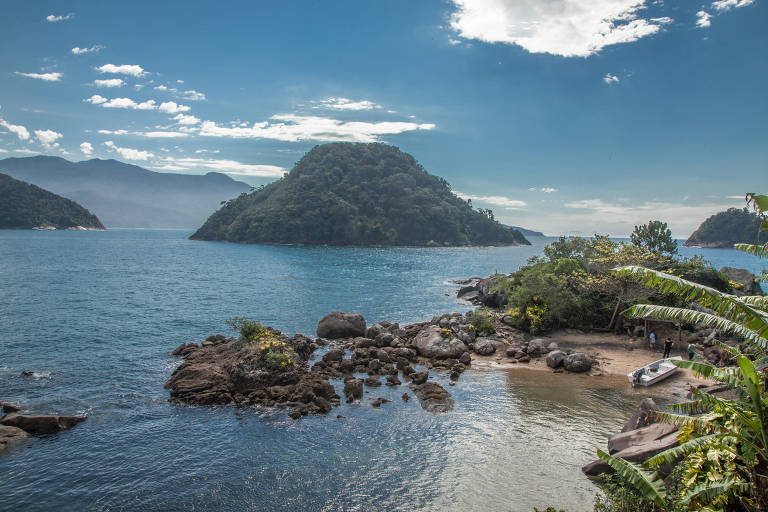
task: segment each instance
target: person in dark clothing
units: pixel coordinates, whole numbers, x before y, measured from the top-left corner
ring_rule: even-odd
[[[670,355],[673,343],[671,339],[672,338],[667,337],[664,343],[664,353],[663,358],[667,358],[671,356]]]

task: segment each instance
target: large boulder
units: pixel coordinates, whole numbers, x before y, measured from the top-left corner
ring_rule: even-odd
[[[548,348],[549,342],[541,338],[537,338],[530,341],[528,345],[527,351],[528,355],[535,357],[545,354],[549,351]]]
[[[474,348],[475,353],[479,355],[490,355],[496,352],[496,346],[490,339],[486,338],[478,338],[475,343]]]
[[[419,399],[421,405],[426,411],[435,413],[448,411],[452,409],[455,402],[451,399],[451,395],[441,386],[432,382],[427,382],[419,385],[411,384],[410,387]]]
[[[358,313],[346,313],[339,311],[333,311],[321,319],[317,328],[317,335],[322,338],[333,339],[365,336],[366,332],[366,323],[364,317]]]
[[[440,327],[432,325],[425,328],[418,333],[412,343],[414,347],[423,357],[444,359],[445,358],[459,358],[467,349],[466,345],[460,340],[452,336],[444,337],[442,336]]]
[[[581,373],[589,371],[591,368],[593,363],[590,357],[586,354],[582,352],[575,352],[575,353],[568,355],[563,362],[564,368],[568,371],[576,373]]]
[[[638,445],[630,446],[613,454],[614,457],[621,458],[634,463],[642,463],[655,455],[678,445],[677,432],[673,432],[661,438],[643,443]],[[597,476],[606,473],[612,473],[613,469],[606,463],[600,459],[598,459],[582,467],[582,471],[589,476]]]
[[[23,430],[30,434],[49,434],[54,433],[71,428],[77,424],[87,419],[87,417],[75,416],[39,415],[24,415],[16,413],[9,413],[0,420],[0,424],[9,427],[15,427]]]
[[[559,368],[564,362],[568,355],[564,352],[559,350],[555,350],[547,354],[546,358],[546,362],[547,366],[553,369]]]
[[[654,412],[660,410],[659,406],[655,402],[652,398],[645,398],[640,403],[637,410],[625,423],[620,432],[626,432],[645,427],[655,422]]]
[[[723,267],[718,271],[727,276],[730,281],[740,284],[740,288],[735,289],[735,294],[740,296],[747,295],[758,295],[761,291],[760,286],[755,275],[744,269],[728,267]]]
[[[667,436],[677,431],[677,427],[673,425],[665,423],[655,423],[648,426],[633,430],[619,433],[609,438],[607,446],[610,454],[614,454],[624,450],[632,446],[636,446],[645,444]]]
[[[22,441],[30,437],[30,434],[23,430],[17,427],[0,425],[0,452],[1,452]]]
[[[344,388],[344,392],[348,402],[353,402],[353,401],[361,399],[363,395],[363,380],[359,379],[350,379],[345,382]]]

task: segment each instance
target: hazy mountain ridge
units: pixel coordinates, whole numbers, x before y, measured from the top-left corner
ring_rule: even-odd
[[[520,232],[504,227],[484,213],[473,210],[469,204],[452,193],[445,179],[430,174],[411,156],[395,147],[382,144],[333,143],[315,147],[300,160],[289,174],[282,179],[229,202],[219,210],[193,235],[192,239],[255,243],[286,243],[342,245],[516,245],[529,243]]]
[[[73,163],[60,157],[36,156],[24,158],[11,158],[0,160],[0,171],[20,180],[28,182],[78,202],[96,214],[107,227],[142,228],[193,228],[198,226],[225,201],[251,189],[249,185],[235,180],[222,173],[211,173],[199,175],[154,172],[141,167],[112,160],[95,159]]]
[[[0,174],[0,229],[18,229],[49,228],[64,229],[81,227],[92,229],[104,229],[104,226],[97,217],[77,203],[36,186],[13,178],[5,174]]]

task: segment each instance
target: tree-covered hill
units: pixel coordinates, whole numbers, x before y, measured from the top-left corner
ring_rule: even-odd
[[[99,219],[77,203],[33,185],[12,178],[4,174],[0,174],[0,229],[30,229],[38,227],[52,227],[58,229],[63,229],[81,227],[93,229],[105,229]]]
[[[765,233],[760,234],[760,221],[757,215],[745,209],[730,208],[726,211],[718,213],[706,219],[684,244],[686,246],[698,246],[710,248],[729,248],[738,243],[764,243],[767,238]]]
[[[351,245],[431,245],[513,245],[530,243],[518,231],[505,228],[494,219],[491,211],[474,211],[469,204],[452,193],[447,182],[442,178],[428,174],[414,158],[395,147],[382,144],[335,143],[315,147],[300,160],[289,174],[280,180],[230,201],[212,215],[191,239],[254,243]]]

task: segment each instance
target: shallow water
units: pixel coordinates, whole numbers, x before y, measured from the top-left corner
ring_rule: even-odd
[[[640,397],[600,382],[574,385],[545,372],[468,371],[451,390],[456,410],[439,416],[424,412],[415,400],[405,403],[399,398],[406,387],[371,390],[362,404],[343,405],[327,415],[292,421],[281,411],[266,412],[249,409],[177,407],[169,404],[163,385],[179,361],[167,353],[183,341],[197,341],[215,332],[229,334],[223,320],[234,315],[246,316],[291,333],[312,334],[320,317],[333,309],[361,311],[370,322],[384,319],[406,323],[468,308],[456,301],[453,280],[514,270],[539,251],[547,239],[534,239],[533,247],[424,249],[376,249],[251,246],[188,241],[183,231],[112,230],[104,232],[54,232],[0,231],[0,399],[20,403],[35,411],[89,415],[88,421],[57,435],[31,440],[0,456],[0,509],[21,510],[415,510],[525,510],[553,505],[572,511],[590,510],[595,488],[578,470],[629,415]],[[698,250],[715,263],[759,269],[750,257],[721,250]],[[392,399],[377,410],[366,403],[379,395]],[[33,379],[19,376],[22,369],[37,372]]]

